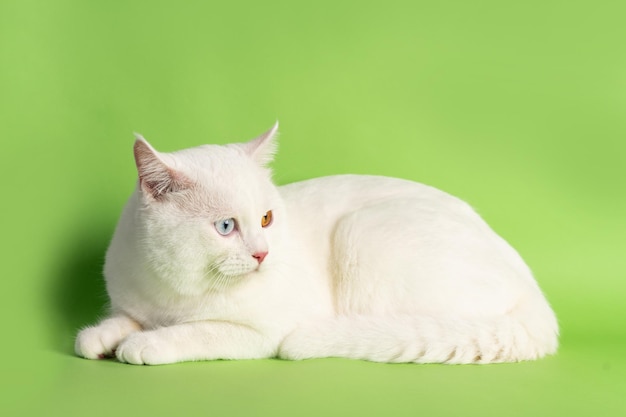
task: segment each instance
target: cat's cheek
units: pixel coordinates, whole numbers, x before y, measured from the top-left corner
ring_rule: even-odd
[[[119,361],[136,365],[156,365],[172,363],[180,361],[177,354],[177,350],[171,342],[163,338],[155,331],[147,331],[134,333],[130,335],[121,343],[116,351],[116,356]]]

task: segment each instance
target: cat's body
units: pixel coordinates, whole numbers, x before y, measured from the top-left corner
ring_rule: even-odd
[[[533,359],[556,351],[558,327],[554,315],[524,262],[467,204],[434,188],[408,181],[383,177],[339,176],[320,178],[275,188],[264,165],[271,159],[275,129],[247,144],[201,147],[170,154],[159,154],[141,139],[134,147],[141,182],[124,210],[106,257],[105,275],[111,303],[111,317],[79,333],[75,349],[80,356],[95,358],[115,354],[122,362],[153,364],[195,360],[279,357],[293,359],[333,356],[392,362],[484,363]]]

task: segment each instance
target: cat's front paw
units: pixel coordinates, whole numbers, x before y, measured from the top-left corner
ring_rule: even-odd
[[[116,351],[116,356],[119,361],[131,364],[140,365],[157,365],[178,362],[179,360],[176,350],[169,340],[162,337],[158,331],[137,332],[130,335],[119,345]]]
[[[139,324],[126,317],[114,317],[105,320],[96,326],[91,326],[81,330],[77,336],[75,343],[75,351],[77,355],[89,359],[101,359],[113,356],[115,350],[121,341],[129,334],[140,329]]]

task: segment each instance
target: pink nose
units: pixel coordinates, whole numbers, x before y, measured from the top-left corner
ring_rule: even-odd
[[[266,251],[262,252],[257,252],[252,255],[252,257],[256,259],[259,264],[261,264],[267,255],[269,253]]]

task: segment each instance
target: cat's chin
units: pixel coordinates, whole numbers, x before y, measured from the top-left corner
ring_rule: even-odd
[[[208,285],[202,290],[193,295],[199,295],[207,293],[213,293],[217,294],[229,291],[238,287],[251,279],[252,274],[245,274],[230,276],[223,276],[220,278],[215,278],[209,281]]]
[[[244,280],[254,278],[265,270],[262,266],[258,266],[253,269],[244,271],[227,276],[227,278],[233,282],[233,283],[237,283]]]

